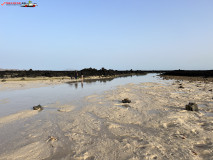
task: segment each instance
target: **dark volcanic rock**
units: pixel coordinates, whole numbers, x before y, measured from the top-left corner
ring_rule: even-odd
[[[209,77],[213,77],[213,70],[175,70],[173,71],[166,71],[161,75],[176,76],[181,76],[196,77],[201,77],[205,78]]]
[[[179,88],[184,88],[181,83],[179,86]]]
[[[42,76],[43,77],[64,77],[62,76],[74,77],[76,73],[77,72],[78,76],[84,75],[84,77],[91,76],[112,76],[116,75],[135,74],[137,75],[146,74],[146,72],[137,70],[119,70],[121,71],[116,70],[101,68],[103,69],[98,70],[94,68],[86,68],[79,71],[56,71],[40,70],[31,70],[33,69],[28,70],[24,70],[16,71],[10,70],[4,71],[0,71],[0,78],[9,78],[28,77],[38,77]]]
[[[122,100],[122,103],[132,103],[130,102],[132,101],[127,98],[126,98]]]
[[[185,108],[186,110],[191,111],[198,111],[198,105],[195,103],[190,103],[186,105]]]
[[[43,108],[40,104],[38,105],[33,107],[33,110],[43,110]]]

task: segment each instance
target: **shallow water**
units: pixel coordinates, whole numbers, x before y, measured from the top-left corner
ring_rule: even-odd
[[[20,90],[6,91],[0,91],[0,107],[1,111],[0,113],[0,117],[15,113],[23,110],[30,109],[34,106],[40,104],[45,106],[47,105],[56,104],[61,105],[70,103],[74,101],[77,101],[82,98],[89,95],[97,94],[103,92],[107,90],[114,89],[117,87],[115,86],[124,85],[130,83],[156,82],[164,82],[166,81],[161,79],[155,74],[148,74],[146,75],[134,76],[122,77],[111,79],[97,80],[93,80],[83,82],[69,83],[60,84],[37,88],[33,88]]]

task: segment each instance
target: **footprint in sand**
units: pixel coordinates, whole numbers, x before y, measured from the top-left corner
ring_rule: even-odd
[[[212,151],[213,145],[210,139],[207,138],[206,140],[199,142],[193,146],[194,150],[194,152],[201,156],[202,158],[207,159],[213,159],[213,156]]]
[[[163,123],[161,126],[166,129],[174,127],[177,127],[179,125],[175,122],[171,122],[167,123]]]

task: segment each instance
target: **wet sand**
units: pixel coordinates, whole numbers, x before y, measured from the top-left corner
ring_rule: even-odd
[[[61,106],[54,104],[45,107],[44,110],[28,117],[23,117],[16,119],[17,115],[12,115],[1,118],[0,133],[0,159],[59,159],[90,160],[94,159],[113,160],[127,159],[131,160],[152,159],[173,160],[180,159],[195,160],[204,159],[208,160],[213,158],[213,91],[213,82],[206,83],[197,81],[193,82],[185,81],[178,82],[158,83],[152,83],[130,84],[124,86],[120,86],[113,90],[106,91],[104,94],[88,96],[80,102],[81,108],[76,104],[70,104]],[[190,102],[194,102],[198,104],[199,108],[199,112],[186,111],[184,108]],[[127,105],[120,102],[125,98],[129,98],[132,102]],[[180,82],[184,88],[179,88]]]

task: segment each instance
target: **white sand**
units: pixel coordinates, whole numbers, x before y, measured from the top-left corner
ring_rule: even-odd
[[[131,84],[119,87],[115,90],[111,90],[102,95],[93,95],[85,98],[86,106],[80,110],[76,110],[73,105],[60,107],[50,112],[44,110],[38,120],[33,119],[33,123],[29,123],[21,135],[28,138],[16,141],[17,145],[25,143],[27,145],[20,147],[13,147],[9,145],[7,150],[4,153],[0,152],[0,159],[44,159],[50,157],[47,159],[59,159],[90,160],[94,159],[109,160],[121,160],[125,159],[132,160],[151,159],[170,160],[183,159],[190,160],[213,159],[213,92],[208,90],[213,89],[213,83],[206,84],[198,82],[190,83],[184,80],[183,85],[184,89],[178,89],[179,83],[165,85],[158,83],[143,83],[139,85]],[[190,102],[196,102],[199,106],[200,112],[185,111],[184,108]],[[129,98],[133,102],[127,106],[123,106],[121,100],[125,98]],[[47,141],[49,136],[57,137],[57,141],[51,142]]]
[[[1,83],[2,79],[0,79],[0,91],[15,90],[26,89],[30,88],[34,88],[45,87],[46,86],[59,84],[69,82],[72,80],[68,77],[56,77],[48,78],[44,77],[30,78],[26,78],[25,76],[25,80],[21,80],[21,78],[16,78],[6,79],[6,82],[2,82]]]

